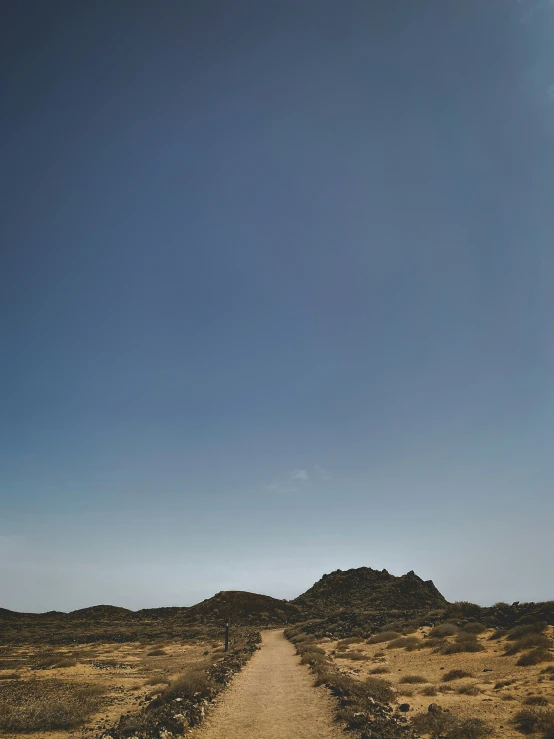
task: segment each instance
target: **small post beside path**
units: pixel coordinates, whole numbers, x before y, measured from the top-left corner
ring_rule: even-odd
[[[226,622],[225,635],[225,652],[228,652],[229,646],[229,621]]]

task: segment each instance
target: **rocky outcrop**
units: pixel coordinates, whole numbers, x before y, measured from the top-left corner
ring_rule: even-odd
[[[307,591],[292,602],[304,608],[309,608],[315,613],[324,614],[330,611],[351,610],[370,610],[381,611],[444,608],[448,603],[431,580],[425,582],[412,571],[399,577],[392,575],[386,570],[375,570],[365,567],[345,571],[337,570],[324,576]]]

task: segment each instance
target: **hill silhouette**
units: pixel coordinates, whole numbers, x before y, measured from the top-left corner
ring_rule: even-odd
[[[307,591],[292,602],[305,610],[311,610],[320,614],[341,610],[370,610],[385,611],[397,609],[404,610],[414,610],[444,608],[448,603],[431,580],[425,582],[412,571],[399,577],[390,574],[386,569],[376,570],[364,567],[344,571],[338,570],[325,575]]]
[[[298,620],[302,615],[301,609],[296,605],[288,601],[274,598],[270,596],[252,593],[245,591],[222,591],[212,597],[205,600],[189,609],[189,615],[193,618],[209,621],[216,619],[227,620],[228,616],[232,623],[284,623]]]
[[[391,610],[420,611],[445,607],[447,602],[431,581],[424,581],[412,572],[396,577],[383,570],[362,567],[344,571],[338,570],[324,576],[304,593],[291,601],[244,591],[223,591],[194,605],[142,609],[137,611],[110,605],[98,605],[69,612],[22,613],[0,608],[0,641],[20,641],[25,638],[31,641],[39,641],[47,637],[51,643],[106,641],[155,640],[164,636],[186,635],[193,637],[204,629],[220,630],[228,619],[234,626],[254,626],[289,625],[312,619],[332,618],[337,612],[357,618],[362,614],[375,613],[385,614]]]

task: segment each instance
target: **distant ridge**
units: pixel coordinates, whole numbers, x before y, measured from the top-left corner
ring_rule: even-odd
[[[387,570],[374,570],[365,566],[344,571],[338,570],[324,576],[304,593],[290,601],[245,591],[223,591],[192,606],[181,606],[150,608],[135,611],[122,607],[110,605],[98,605],[80,609],[67,613],[55,611],[40,614],[34,613],[22,613],[0,608],[0,622],[36,621],[121,623],[151,621],[179,621],[183,623],[195,623],[224,622],[229,615],[234,623],[248,623],[254,625],[268,623],[288,623],[340,610],[390,610],[394,609],[411,610],[441,608],[448,604],[431,580],[425,582],[412,571],[399,577],[389,574]]]

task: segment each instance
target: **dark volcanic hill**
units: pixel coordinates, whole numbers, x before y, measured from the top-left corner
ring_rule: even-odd
[[[442,608],[448,603],[431,581],[424,581],[412,571],[399,577],[389,574],[387,570],[374,570],[370,568],[362,567],[344,571],[338,570],[325,575],[307,591],[292,602],[304,609],[309,609],[320,614],[340,610],[413,610]]]
[[[189,617],[207,622],[220,620],[224,622],[229,617],[232,623],[250,623],[254,624],[267,623],[282,623],[297,620],[301,614],[301,610],[297,605],[285,600],[281,600],[268,596],[242,591],[222,591],[212,597],[205,600],[189,609]]]
[[[386,570],[379,571],[363,567],[343,572],[339,570],[324,576],[302,595],[291,601],[243,591],[221,591],[214,596],[190,607],[168,607],[144,609],[136,612],[116,606],[100,605],[65,613],[26,614],[0,609],[0,643],[18,643],[47,641],[51,643],[84,643],[98,641],[131,641],[143,639],[154,640],[161,638],[191,636],[210,629],[221,630],[228,618],[233,626],[246,625],[262,627],[308,620],[332,618],[339,611],[355,620],[360,617],[367,618],[370,611],[381,614],[391,611],[419,611],[445,607],[447,603],[431,581],[424,581],[412,572],[400,577],[391,576]]]
[[[93,620],[110,620],[123,619],[132,615],[132,611],[128,609],[121,607],[109,605],[98,605],[73,611],[66,615],[69,620],[82,620],[86,621]]]

